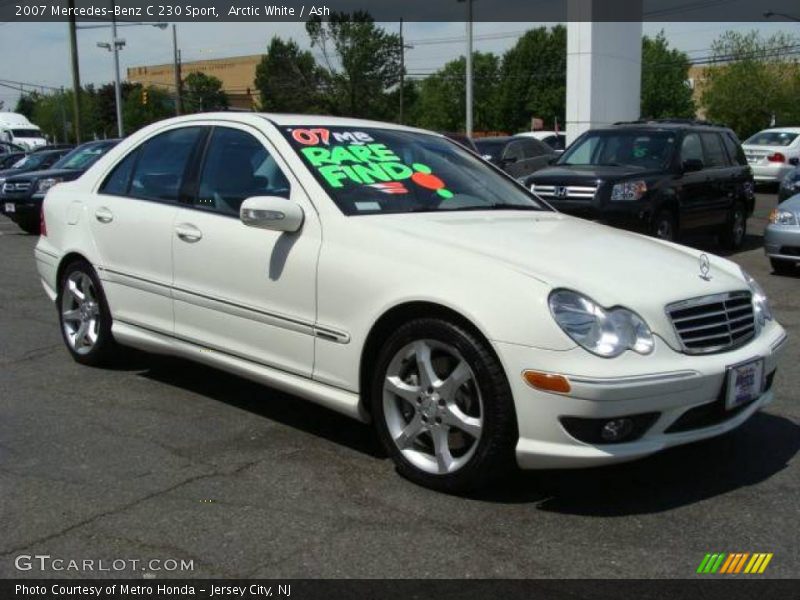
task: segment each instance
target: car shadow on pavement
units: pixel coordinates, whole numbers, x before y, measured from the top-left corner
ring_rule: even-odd
[[[678,242],[704,252],[715,254],[729,259],[739,254],[751,251],[756,249],[763,248],[764,240],[762,235],[748,233],[745,237],[742,246],[733,252],[722,247],[715,236],[703,235],[686,236]]]
[[[519,473],[490,490],[474,496],[478,500],[501,503],[536,503],[539,510],[586,516],[620,516],[661,512],[694,503],[764,481],[783,470],[800,449],[800,427],[789,419],[761,411],[738,429],[719,437],[674,448],[641,460],[617,465],[590,469],[539,471]]]
[[[382,458],[386,456],[369,426],[303,399],[216,369],[178,358],[154,355],[132,351],[135,362],[142,371],[139,375],[166,385],[177,387],[249,412],[255,415],[331,441],[375,458]]]

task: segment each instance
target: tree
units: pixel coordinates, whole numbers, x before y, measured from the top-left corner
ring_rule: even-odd
[[[800,94],[800,66],[790,50],[798,44],[798,37],[783,33],[777,33],[765,39],[757,30],[746,33],[727,31],[712,44],[713,61],[718,64],[707,68],[702,100],[710,119],[722,122],[733,128],[742,140],[768,126],[774,121],[776,125],[793,125],[800,121],[800,104],[796,101]]]
[[[328,21],[323,22],[319,17],[312,18],[305,24],[313,47],[318,47],[323,55],[330,84],[329,96],[332,100],[332,112],[354,117],[385,119],[396,114],[397,106],[389,104],[389,90],[399,84],[400,67],[400,38],[375,25],[373,18],[367,12],[357,11],[351,15],[346,13],[332,13]]]
[[[38,92],[33,91],[31,92],[24,93],[19,96],[16,106],[15,111],[16,112],[23,115],[30,120],[33,115],[34,109],[41,96]]]
[[[151,123],[174,115],[174,100],[167,92],[151,86],[144,88],[139,84],[135,83],[123,105],[123,117],[126,127],[126,132],[131,133]]]
[[[422,127],[442,131],[463,131],[465,126],[466,107],[465,100],[466,59],[462,56],[445,64],[445,66],[421,81],[419,96],[413,111],[414,123]],[[473,72],[474,84],[473,110],[474,130],[485,131],[496,129],[498,120],[496,101],[500,66],[498,57],[491,53],[474,52],[473,57]]]
[[[566,28],[560,25],[549,29],[542,27],[527,31],[503,56],[497,96],[497,128],[513,133],[531,129],[531,117],[543,118],[548,127],[557,119],[560,123],[564,123],[566,99]]]
[[[692,96],[692,90],[688,84],[690,63],[687,54],[676,49],[670,49],[663,30],[653,38],[644,35],[642,43],[641,104],[641,116],[649,118],[693,118],[696,110]]]
[[[199,72],[192,72],[184,79],[185,101],[187,107],[197,112],[202,112],[222,110],[226,109],[229,105],[229,101],[227,95],[222,89],[222,82],[218,78]]]
[[[96,121],[97,132],[100,137],[116,137],[118,132],[117,124],[115,87],[113,83],[106,83],[95,90],[95,102],[94,117]],[[123,108],[128,97],[136,89],[136,84],[126,81],[121,83],[120,90]],[[126,123],[125,128],[126,134],[128,129]]]
[[[318,66],[311,52],[301,51],[293,39],[286,42],[276,36],[271,40],[266,54],[256,68],[255,85],[261,96],[261,108],[268,111],[306,113],[324,112],[325,106],[323,91],[326,85],[325,71]]]

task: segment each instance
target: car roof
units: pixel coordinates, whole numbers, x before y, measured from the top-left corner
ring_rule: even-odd
[[[485,137],[472,138],[475,143],[484,142],[505,142],[511,139],[513,136],[489,136]]]
[[[597,130],[613,131],[624,128],[646,130],[651,131],[656,130],[671,131],[693,129],[693,130],[718,131],[725,131],[729,129],[727,126],[720,124],[703,121],[687,119],[655,119],[651,120],[641,120],[626,122],[618,122],[608,126],[597,128]]]

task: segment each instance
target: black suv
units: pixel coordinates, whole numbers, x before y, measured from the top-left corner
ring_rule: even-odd
[[[675,240],[681,232],[703,230],[718,233],[724,246],[730,249],[740,248],[745,238],[747,219],[753,212],[755,199],[753,177],[738,139],[730,129],[702,121],[659,120],[622,123],[584,133],[550,167],[537,172],[524,181],[532,191],[562,212],[653,235],[666,240]]]

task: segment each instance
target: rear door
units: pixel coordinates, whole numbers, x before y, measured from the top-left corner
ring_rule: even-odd
[[[703,226],[711,227],[724,224],[728,219],[736,188],[736,180],[738,168],[731,163],[719,132],[705,132],[700,134],[706,159],[706,168],[709,178],[709,187],[710,197],[703,218]]]
[[[680,229],[687,230],[702,227],[709,211],[709,205],[714,202],[714,195],[711,189],[710,176],[706,167],[706,159],[700,135],[695,132],[687,132],[682,141],[680,151],[680,158],[681,168],[689,161],[700,161],[703,167],[701,170],[693,171],[684,170],[679,179],[678,192],[680,211]]]
[[[133,150],[110,171],[96,195],[90,195],[92,205],[88,207],[90,226],[100,258],[98,269],[115,319],[169,334],[173,333],[174,324],[171,288],[173,280],[172,263],[172,243],[175,218],[179,201],[191,163],[207,131],[205,127],[185,126],[158,133]]]

